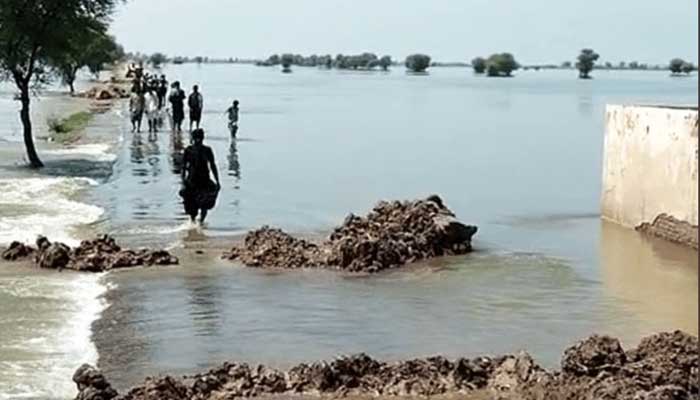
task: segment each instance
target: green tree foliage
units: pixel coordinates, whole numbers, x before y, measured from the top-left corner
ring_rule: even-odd
[[[406,68],[413,72],[425,72],[429,68],[431,61],[430,56],[423,54],[414,54],[407,57],[405,61]]]
[[[366,52],[358,55],[343,55],[341,54],[337,55],[334,64],[337,69],[350,69],[354,70],[363,69],[371,69],[380,66],[380,59],[373,53]]]
[[[153,66],[155,68],[159,68],[160,66],[168,61],[168,59],[166,55],[162,53],[158,52],[151,54],[148,60]]]
[[[579,71],[579,78],[584,79],[590,78],[590,73],[593,69],[596,62],[600,56],[596,52],[591,49],[582,49],[577,59],[576,67]]]
[[[683,66],[686,62],[682,59],[678,58],[675,58],[670,61],[669,66],[670,71],[674,74],[679,74],[683,71]]]
[[[268,58],[268,62],[270,63],[270,65],[276,66],[274,65],[279,65],[281,62],[280,56],[276,54],[274,54]]]
[[[693,70],[697,69],[696,68],[693,64],[688,62],[684,62],[681,68],[682,72],[686,74],[690,74]]]
[[[562,62],[561,67],[566,69],[570,69],[572,66],[572,62],[568,61],[564,61],[566,62]]]
[[[281,56],[280,61],[282,65],[284,73],[285,72],[291,72],[291,66],[294,62],[295,58],[293,54],[285,54]]]
[[[379,59],[379,66],[383,69],[381,70],[387,71],[392,64],[392,60],[391,56],[387,55],[385,55]]]
[[[276,54],[269,57],[264,61],[258,62],[257,65],[262,66],[272,66],[281,64],[284,68],[288,69],[292,66],[317,67],[345,69],[361,70],[369,70],[380,67],[386,70],[392,63],[390,56],[385,56],[380,59],[373,53],[366,52],[366,53],[355,55],[346,55],[338,54],[335,58],[330,55],[321,55],[313,54],[309,56],[304,56],[297,54],[288,53],[281,56]]]
[[[74,93],[74,84],[77,73],[81,68],[88,66],[94,74],[98,74],[101,69],[103,63],[111,62],[115,61],[123,56],[123,51],[116,43],[112,37],[108,36],[104,29],[97,30],[87,30],[82,32],[78,32],[70,43],[68,48],[57,56],[51,57],[50,63],[59,76],[64,84],[69,86],[71,93]]]
[[[629,69],[638,69],[639,67],[639,62],[635,61],[633,61],[629,63],[628,66]]]
[[[511,53],[500,53],[491,55],[486,61],[486,71],[488,76],[493,77],[510,77],[514,71],[520,68],[520,64],[515,59]]]
[[[484,58],[480,57],[475,57],[471,62],[472,67],[475,73],[480,74],[484,73],[486,70],[486,61]]]
[[[34,146],[30,113],[30,89],[34,86],[46,81],[49,77],[53,61],[62,59],[63,55],[71,50],[73,40],[91,31],[106,31],[106,25],[117,0],[0,0],[0,73],[15,84],[20,93],[21,109],[20,116],[23,126],[23,135],[29,161],[32,167],[38,168],[43,166]]]

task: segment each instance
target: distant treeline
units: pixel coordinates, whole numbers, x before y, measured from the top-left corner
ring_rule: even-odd
[[[293,66],[334,68],[341,69],[364,70],[381,69],[386,70],[394,64],[392,57],[387,55],[380,57],[373,53],[366,52],[361,54],[353,55],[347,55],[339,54],[334,57],[330,55],[315,55],[305,56],[298,54],[276,54],[272,55],[263,61],[258,61],[255,65],[264,66],[276,66],[280,65],[286,68]]]
[[[370,52],[358,54],[319,55],[315,54],[308,56],[293,53],[273,54],[264,60],[235,58],[212,58],[204,56],[181,56],[169,57],[162,53],[145,54],[139,53],[127,53],[125,58],[144,62],[157,66],[165,63],[182,64],[186,63],[209,64],[254,64],[260,66],[282,66],[284,71],[289,72],[292,66],[331,68],[347,70],[388,70],[389,67],[403,65],[409,70],[415,72],[423,72],[430,67],[471,67],[478,74],[484,73],[489,76],[512,76],[512,72],[519,69],[530,70],[578,69],[582,78],[587,78],[592,70],[670,70],[673,75],[688,74],[693,71],[697,71],[698,67],[679,58],[675,58],[667,65],[642,63],[637,61],[611,63],[609,62],[596,63],[600,56],[591,49],[583,49],[575,62],[565,61],[559,64],[536,64],[520,65],[511,53],[495,53],[487,58],[477,57],[470,62],[440,62],[432,61],[429,55],[421,54],[409,55],[403,63],[394,60],[388,55],[380,56]]]

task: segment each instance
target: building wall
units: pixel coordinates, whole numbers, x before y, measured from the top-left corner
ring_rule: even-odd
[[[653,223],[658,216],[664,214],[692,225],[698,226],[698,107],[634,106],[608,105],[606,109],[606,126],[603,163],[602,217],[633,229],[644,223]]]

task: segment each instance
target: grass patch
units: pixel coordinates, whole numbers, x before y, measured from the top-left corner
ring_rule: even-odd
[[[92,119],[94,115],[90,112],[82,111],[73,114],[66,118],[61,119],[55,118],[49,118],[47,122],[49,129],[51,133],[50,138],[53,140],[64,144],[73,142],[79,138],[81,133]]]

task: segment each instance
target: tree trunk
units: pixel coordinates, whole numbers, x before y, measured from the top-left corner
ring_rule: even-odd
[[[32,131],[32,127],[30,117],[30,97],[28,84],[24,84],[20,89],[21,93],[21,101],[22,107],[20,113],[21,120],[23,125],[24,139],[25,144],[29,161],[32,168],[39,168],[43,167],[43,164],[39,158],[34,145]]]
[[[74,80],[71,80],[67,83],[69,84],[70,93],[72,96],[75,92],[74,85]]]

